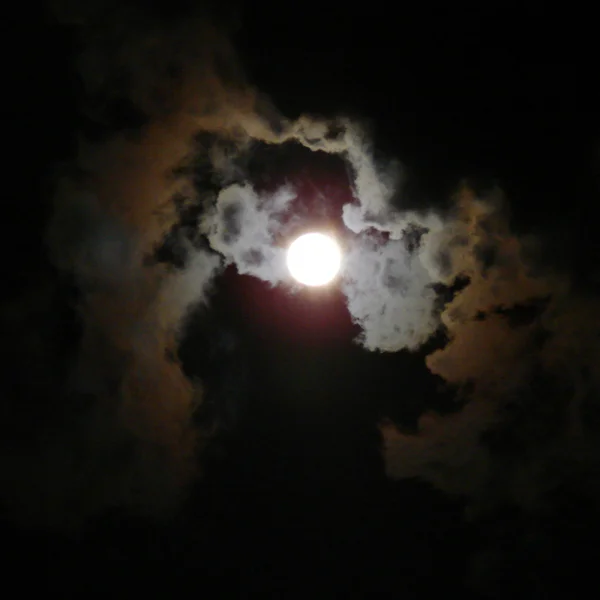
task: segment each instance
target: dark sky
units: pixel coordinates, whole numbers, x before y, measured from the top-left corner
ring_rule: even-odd
[[[474,492],[453,494],[429,477],[391,479],[386,474],[379,423],[390,418],[403,433],[417,434],[419,417],[432,410],[444,415],[461,410],[477,377],[461,385],[432,373],[424,358],[449,342],[443,326],[417,351],[370,352],[354,341],[361,329],[352,319],[341,289],[291,291],[238,272],[233,264],[213,278],[204,304],[194,307],[177,340],[176,352],[186,378],[202,381],[205,401],[191,418],[195,429],[215,429],[209,441],[193,451],[199,473],[187,484],[185,498],[165,520],[110,500],[74,530],[54,529],[18,509],[36,495],[44,496],[42,513],[84,513],[82,495],[54,493],[64,479],[69,490],[90,486],[89,496],[102,497],[113,484],[93,475],[102,458],[82,462],[87,479],[71,481],[68,469],[54,466],[54,437],[86,424],[77,440],[101,439],[103,448],[114,441],[94,419],[85,420],[84,399],[64,393],[82,343],[88,289],[51,257],[44,240],[56,193],[54,183],[76,154],[74,139],[78,133],[100,140],[145,122],[135,103],[89,93],[78,57],[91,42],[77,37],[77,29],[48,10],[14,20],[15,44],[5,52],[10,68],[7,154],[3,252],[8,267],[1,325],[5,331],[2,485],[17,491],[2,494],[3,534],[15,564],[51,591],[73,587],[75,574],[87,589],[105,582],[151,592],[155,576],[167,575],[173,588],[226,597],[370,597],[386,592],[413,599],[460,593],[463,598],[548,597],[559,588],[570,594],[585,580],[593,582],[599,496],[594,474],[582,482],[565,466],[535,506],[508,500],[498,490],[493,508],[481,517],[468,518]],[[575,290],[593,304],[599,282],[596,230],[600,118],[597,107],[594,39],[588,27],[592,15],[549,11],[542,3],[526,3],[517,10],[488,3],[480,7],[381,4],[258,3],[210,7],[201,18],[232,23],[230,35],[246,79],[286,117],[347,115],[368,124],[376,161],[399,160],[403,167],[402,192],[391,200],[400,210],[443,211],[463,180],[484,197],[497,185],[506,193],[512,231],[521,236],[533,234],[543,241],[543,266],[568,275]],[[299,199],[294,209],[307,223],[342,228],[341,207],[352,200],[351,174],[342,158],[290,144],[270,145],[258,142],[239,159],[245,178],[261,191],[294,184]],[[553,419],[566,421],[562,391],[541,374],[529,380],[522,416],[489,432],[494,486],[509,485],[509,467],[539,452],[540,431]],[[196,228],[203,211],[198,203],[181,212],[169,239],[157,242],[154,263],[178,265],[177,234]],[[132,11],[153,24],[183,23],[196,9],[182,2],[151,12],[132,3]],[[221,185],[195,163],[194,181],[202,192]],[[121,14],[108,2],[105,13],[93,13],[101,33]],[[449,301],[465,281],[440,289],[440,301]],[[106,352],[107,364],[127,359],[114,348]],[[593,454],[584,464],[587,475],[600,465]],[[516,375],[492,356],[507,382]],[[24,446],[28,462],[10,461]],[[576,372],[593,379],[594,364]],[[165,482],[156,476],[157,498]],[[482,352],[494,346],[482,338]],[[584,418],[599,424],[593,411]]]

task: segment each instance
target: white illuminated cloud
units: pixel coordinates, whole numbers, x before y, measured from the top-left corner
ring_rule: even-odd
[[[322,286],[332,281],[339,271],[341,263],[341,250],[334,239],[324,234],[315,232],[302,235],[295,240],[290,246],[287,253],[287,265],[292,277],[302,284],[309,286]]]

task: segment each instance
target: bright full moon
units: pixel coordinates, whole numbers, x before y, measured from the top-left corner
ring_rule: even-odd
[[[299,236],[290,246],[287,253],[287,265],[291,274],[298,282],[308,286],[321,286],[330,282],[338,273],[341,262],[341,251],[335,240],[328,236],[320,233],[309,233]]]

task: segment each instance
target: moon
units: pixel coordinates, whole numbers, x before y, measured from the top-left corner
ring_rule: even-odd
[[[331,237],[322,233],[313,232],[301,235],[292,242],[287,251],[287,263],[288,269],[293,278],[301,284],[313,287],[322,286],[332,281],[339,271],[341,263],[341,251],[335,240]]]

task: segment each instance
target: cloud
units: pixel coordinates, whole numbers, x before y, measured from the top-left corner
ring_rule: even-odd
[[[513,234],[509,224],[508,204],[499,189],[479,198],[467,185],[458,192],[451,208],[442,213],[402,211],[401,202],[387,186],[372,186],[376,193],[357,195],[357,204],[344,207],[344,220],[348,228],[362,236],[354,257],[351,251],[345,289],[351,313],[364,330],[359,341],[368,349],[385,351],[416,350],[437,330],[443,331],[448,341],[425,358],[428,369],[456,390],[456,410],[445,416],[426,409],[425,399],[416,435],[404,432],[403,424],[385,421],[381,426],[386,474],[392,479],[421,478],[446,493],[467,499],[467,517],[480,521],[510,505],[525,514],[565,516],[565,502],[596,505],[600,494],[599,479],[600,387],[598,298],[574,283],[567,274],[548,262],[543,239]],[[515,557],[490,545],[491,563],[474,563],[474,584],[488,586],[495,563],[513,564]],[[453,297],[440,308],[440,291],[454,289]],[[418,232],[416,244],[409,244],[411,228]],[[579,527],[577,517],[570,516],[574,528]],[[529,535],[541,540],[540,532],[530,531]],[[403,400],[399,381],[398,402]]]
[[[252,275],[272,284],[290,280],[285,264],[285,249],[276,245],[274,236],[282,226],[280,220],[289,208],[290,202],[296,197],[291,189],[282,188],[274,194],[259,196],[255,190],[248,185],[232,185],[221,191],[217,198],[215,207],[203,218],[202,230],[207,235],[212,248],[223,255],[227,263],[235,264],[239,273]]]
[[[391,240],[383,242],[366,236],[352,244],[344,259],[344,273],[342,288],[348,300],[348,308],[355,322],[361,326],[362,332],[359,341],[367,350],[394,351],[402,349],[414,350],[421,346],[437,329],[438,321],[434,312],[434,306],[437,296],[432,286],[433,281],[420,261],[418,252],[410,252],[403,240]]]
[[[390,204],[402,176],[396,163],[379,168],[375,164],[366,130],[359,124],[342,117],[327,119],[302,116],[296,122],[286,123],[280,135],[270,138],[270,144],[295,142],[311,150],[337,154],[347,161],[352,173],[352,192],[356,202],[344,206],[341,217],[347,232],[340,232],[345,252],[341,273],[342,289],[348,299],[348,308],[354,320],[364,330],[358,341],[369,350],[392,351],[418,348],[436,331],[440,323],[435,308],[437,295],[433,284],[452,279],[452,275],[441,271],[440,263],[430,255],[434,252],[448,251],[441,238],[454,223],[432,212],[420,214],[396,209]],[[224,188],[218,196],[212,209],[203,220],[202,231],[208,233],[212,248],[224,255],[227,262],[235,264],[240,273],[252,275],[272,284],[290,284],[290,279],[286,272],[280,239],[285,239],[289,230],[290,211],[295,195],[293,189],[284,187],[275,194],[260,194],[246,181]],[[460,234],[455,233],[447,246]],[[382,235],[372,235],[373,230]]]
[[[512,234],[498,198],[480,202],[467,189],[459,200],[459,227],[454,230],[469,233],[462,244],[449,243],[448,228],[436,242],[435,254],[444,249],[453,274],[468,277],[468,282],[444,308],[440,318],[448,334],[448,343],[425,358],[428,368],[458,390],[457,412],[444,416],[426,412],[420,418],[418,435],[406,435],[390,422],[382,426],[387,474],[392,478],[422,477],[446,492],[468,496],[470,515],[480,515],[506,503],[534,511],[548,502],[549,494],[567,482],[572,483],[572,473],[582,473],[578,485],[589,489],[589,477],[596,472],[600,456],[597,442],[598,422],[589,417],[598,411],[599,378],[597,341],[600,331],[595,309],[596,299],[581,296],[565,276],[531,262],[531,243]]]

